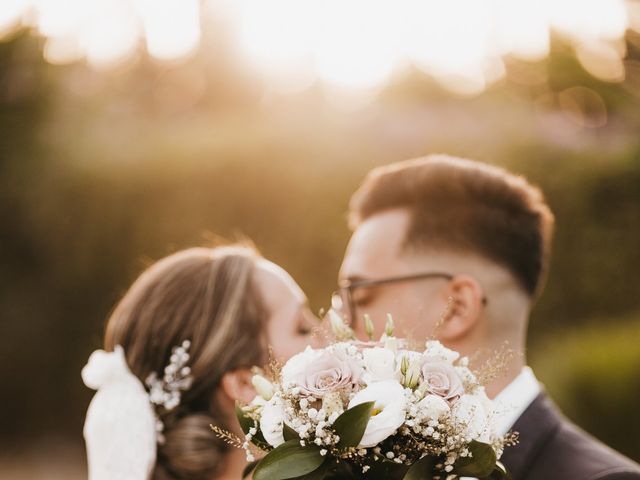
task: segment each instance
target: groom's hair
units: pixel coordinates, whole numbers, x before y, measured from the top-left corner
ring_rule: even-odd
[[[390,209],[403,208],[410,210],[411,219],[403,247],[419,251],[429,249],[476,253],[508,269],[527,294],[534,298],[542,288],[548,265],[554,218],[540,190],[523,178],[498,167],[470,160],[443,155],[430,155],[425,157],[395,163],[372,170],[350,200],[350,224],[353,229],[373,215]]]

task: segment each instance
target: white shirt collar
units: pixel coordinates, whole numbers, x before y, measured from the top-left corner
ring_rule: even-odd
[[[496,427],[498,435],[504,435],[511,429],[517,420],[538,395],[542,391],[539,383],[530,367],[525,366],[517,377],[494,398],[496,421]]]
[[[496,433],[501,436],[506,434],[513,426],[517,420],[538,395],[541,391],[541,387],[530,367],[525,366],[515,379],[496,396],[493,401],[495,407],[494,411],[496,428]],[[460,480],[478,480],[473,477],[461,477]]]

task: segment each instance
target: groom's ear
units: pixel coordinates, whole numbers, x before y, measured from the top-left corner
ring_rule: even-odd
[[[252,372],[248,369],[238,369],[224,374],[221,381],[221,386],[224,393],[227,397],[233,401],[238,401],[244,404],[248,404],[254,399],[256,392],[251,381],[253,376]]]
[[[449,282],[446,294],[451,300],[448,310],[443,322],[438,329],[438,337],[445,341],[454,341],[459,340],[471,332],[478,324],[482,311],[484,300],[484,294],[481,286],[473,277],[466,275],[457,275]]]

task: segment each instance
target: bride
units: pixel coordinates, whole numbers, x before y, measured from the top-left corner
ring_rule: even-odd
[[[215,435],[212,424],[242,436],[235,422],[234,406],[236,400],[247,403],[255,396],[250,367],[268,363],[270,347],[274,358],[286,359],[312,343],[311,331],[316,321],[307,306],[304,294],[290,276],[278,266],[262,258],[251,247],[230,246],[210,249],[193,248],[168,256],[148,268],[133,284],[116,307],[107,323],[103,351],[94,352],[82,373],[86,384],[97,391],[87,413],[84,432],[87,448],[90,480],[240,479],[246,461],[242,450],[233,448]]]

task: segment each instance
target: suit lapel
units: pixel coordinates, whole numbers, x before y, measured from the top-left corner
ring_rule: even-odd
[[[510,472],[514,480],[524,479],[532,464],[549,437],[556,431],[560,424],[561,420],[557,409],[545,393],[541,393],[522,414],[513,426],[512,430],[519,433],[519,443],[512,447],[506,447],[503,455],[500,460]]]

